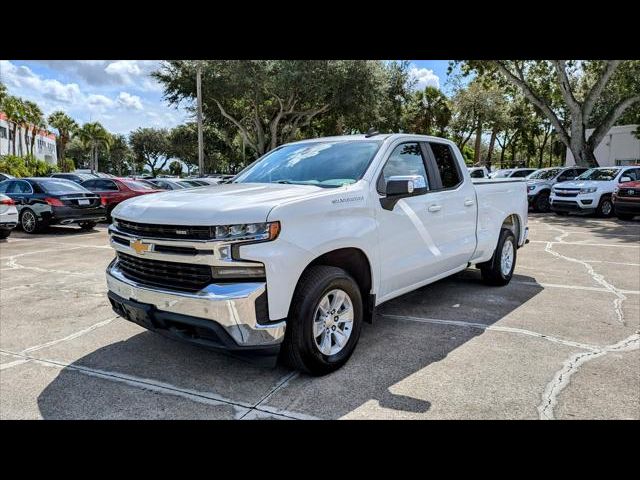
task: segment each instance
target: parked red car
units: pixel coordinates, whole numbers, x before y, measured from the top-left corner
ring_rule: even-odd
[[[616,216],[623,220],[631,220],[635,216],[640,214],[640,181],[630,181],[618,185],[614,191],[612,198]]]
[[[136,196],[160,192],[164,191],[159,189],[154,189],[138,181],[126,178],[96,178],[87,180],[81,183],[83,187],[91,191],[100,195],[102,199],[102,204],[106,206],[109,219],[112,210],[116,205],[125,200]]]

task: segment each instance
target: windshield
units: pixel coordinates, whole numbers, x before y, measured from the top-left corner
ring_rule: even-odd
[[[45,192],[54,194],[69,193],[91,193],[85,188],[74,182],[69,180],[59,179],[52,179],[48,180],[41,180],[37,182],[40,186]]]
[[[122,181],[125,185],[131,189],[136,190],[151,190],[155,188],[139,181],[126,180],[122,180]]]
[[[316,185],[322,187],[337,187],[348,184],[354,183],[362,177],[382,142],[378,141],[322,141],[318,142],[299,143],[284,146],[269,153],[258,161],[251,165],[236,177],[234,183],[283,183]]]
[[[512,170],[499,170],[492,175],[492,178],[504,178],[508,177]]]
[[[530,179],[552,179],[558,175],[563,169],[558,168],[553,169],[545,169],[536,171],[530,174],[527,178]]]
[[[585,180],[602,181],[606,181],[613,180],[619,172],[619,169],[615,168],[605,168],[601,169],[592,169],[588,170],[576,178],[576,180]]]

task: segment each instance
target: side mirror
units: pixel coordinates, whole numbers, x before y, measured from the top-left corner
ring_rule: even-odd
[[[419,175],[408,175],[406,176],[390,176],[386,183],[385,192],[386,196],[396,196],[401,195],[405,196],[413,194],[416,189],[421,189],[426,188],[426,182],[423,176]]]
[[[631,178],[627,176],[623,176],[622,178],[621,176],[619,183],[631,182],[632,180]]]

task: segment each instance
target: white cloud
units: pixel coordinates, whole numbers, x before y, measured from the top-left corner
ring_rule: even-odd
[[[440,80],[438,76],[432,70],[425,68],[419,68],[412,64],[409,70],[409,75],[412,80],[415,80],[414,89],[421,90],[428,86],[432,86],[440,89]]]
[[[113,107],[114,101],[107,97],[103,95],[99,94],[89,94],[86,101],[89,106],[103,108],[108,108]]]
[[[43,79],[35,74],[26,66],[17,66],[6,60],[0,60],[0,72],[3,80],[7,85],[31,91],[48,99],[65,103],[71,103],[76,101],[81,97],[80,86],[76,83],[69,83],[65,84],[55,79]]]
[[[143,110],[143,108],[140,97],[130,94],[126,92],[121,92],[118,96],[117,102],[123,107],[128,109]]]
[[[123,60],[119,61],[113,62],[106,66],[104,70],[107,74],[117,79],[117,83],[122,84],[132,84],[134,78],[142,74],[142,71],[137,61],[131,60]]]

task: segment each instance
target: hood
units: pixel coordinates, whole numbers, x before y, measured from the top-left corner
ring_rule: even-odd
[[[598,187],[608,182],[605,181],[601,181],[583,180],[581,181],[576,181],[560,182],[555,184],[554,187],[555,189],[570,188],[583,188]]]
[[[182,190],[175,190],[149,195],[138,196],[122,202],[114,209],[113,214],[117,218],[144,223],[186,225],[217,225],[264,222],[272,208],[285,201],[303,197],[326,190],[320,187],[303,185],[236,183]]]
[[[628,182],[620,183],[619,186],[621,188],[640,188],[640,181],[632,181]]]
[[[553,180],[551,179],[529,179],[526,181],[528,185],[535,185],[548,184],[553,183]]]

